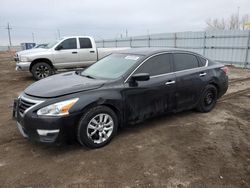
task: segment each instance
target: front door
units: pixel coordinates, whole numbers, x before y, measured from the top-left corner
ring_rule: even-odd
[[[79,58],[77,46],[77,42],[76,38],[68,38],[61,42],[55,49],[53,54],[54,62],[54,66],[57,68],[70,68],[75,67],[78,62],[79,64]]]
[[[126,88],[124,93],[125,97],[126,111],[127,112],[126,116],[128,121],[140,121],[146,118],[161,114],[170,110],[174,108],[175,104],[175,81],[176,83],[175,75],[172,71],[172,67],[171,54],[166,53],[164,54],[160,54],[150,58],[137,69],[133,74],[142,73],[149,73],[150,77],[149,81],[137,81],[136,84],[132,84],[128,80],[125,84],[125,88]]]

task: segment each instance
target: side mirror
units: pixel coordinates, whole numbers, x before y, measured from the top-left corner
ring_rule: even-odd
[[[60,43],[55,49],[55,50],[59,50],[58,51],[64,48],[63,47]]]
[[[150,75],[147,73],[140,73],[132,75],[131,79],[132,77],[132,80],[137,81],[146,81],[150,79]]]

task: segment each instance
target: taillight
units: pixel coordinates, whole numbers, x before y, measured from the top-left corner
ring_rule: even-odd
[[[228,67],[225,66],[220,69],[223,70],[225,73],[227,75],[229,71]]]

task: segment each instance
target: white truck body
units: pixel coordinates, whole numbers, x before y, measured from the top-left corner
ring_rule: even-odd
[[[32,71],[32,66],[38,62],[45,62],[49,64],[54,70],[62,69],[75,68],[81,68],[86,67],[94,63],[98,60],[116,51],[127,49],[128,48],[97,48],[95,42],[93,38],[88,36],[72,36],[70,37],[65,37],[59,41],[55,42],[54,44],[50,44],[45,48],[35,48],[28,50],[17,52],[15,56],[16,66],[16,70],[25,71]]]

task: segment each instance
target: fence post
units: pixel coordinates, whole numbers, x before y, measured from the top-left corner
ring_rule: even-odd
[[[248,60],[249,51],[250,37],[250,29],[248,32],[248,36],[246,50],[245,57],[244,68],[247,68]]]
[[[177,48],[177,33],[174,33],[174,48]]]
[[[206,31],[204,32],[203,45],[203,54],[205,57],[206,44]]]
[[[115,46],[117,49],[117,38],[115,41]]]
[[[150,44],[150,39],[151,41],[150,36],[149,34],[148,39],[148,47],[152,46]]]
[[[132,37],[131,36],[129,41],[130,43],[130,48],[132,48]]]

